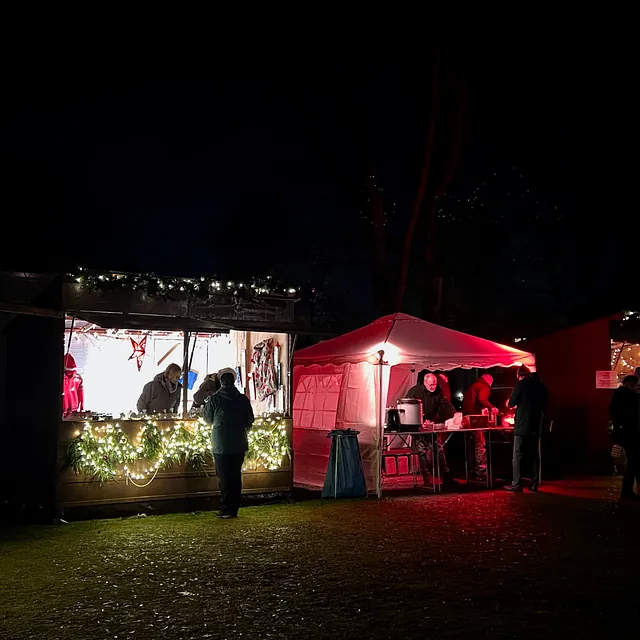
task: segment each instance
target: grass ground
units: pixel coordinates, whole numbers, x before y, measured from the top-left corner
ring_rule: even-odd
[[[539,495],[492,492],[437,496],[417,495],[347,502],[312,502],[254,507],[243,510],[239,519],[221,522],[208,513],[83,522],[45,527],[27,527],[0,531],[0,638],[85,639],[122,638],[185,639],[194,638],[355,638],[369,639],[442,637],[565,638],[572,632],[582,638],[638,638],[638,553],[640,508],[617,504],[611,481],[549,486]]]

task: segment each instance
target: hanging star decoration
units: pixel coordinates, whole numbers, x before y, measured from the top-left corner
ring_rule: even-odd
[[[141,340],[137,341],[130,337],[131,345],[132,343],[133,352],[128,360],[136,359],[136,364],[139,372],[141,369],[143,360],[146,353],[146,348],[147,336],[145,335]]]

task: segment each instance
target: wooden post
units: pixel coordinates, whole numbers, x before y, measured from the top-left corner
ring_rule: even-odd
[[[182,418],[187,419],[188,407],[187,408],[188,401],[188,386],[189,360],[189,349],[190,333],[188,329],[184,329],[183,356],[183,372],[182,376],[183,382],[183,405]]]

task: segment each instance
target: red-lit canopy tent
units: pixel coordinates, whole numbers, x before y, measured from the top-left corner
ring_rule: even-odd
[[[439,326],[402,313],[382,317],[367,326],[294,353],[293,447],[294,451],[294,486],[315,489],[322,487],[328,460],[330,445],[327,435],[331,430],[352,428],[360,431],[359,439],[368,487],[380,495],[381,481],[381,447],[385,407],[404,395],[415,382],[416,372],[421,369],[443,370],[518,366],[524,364],[535,369],[535,359],[533,354]]]

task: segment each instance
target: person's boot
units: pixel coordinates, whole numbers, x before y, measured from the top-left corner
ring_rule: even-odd
[[[420,468],[420,472],[424,482],[425,486],[433,485],[431,474],[428,465],[427,461],[420,460],[419,464]]]

